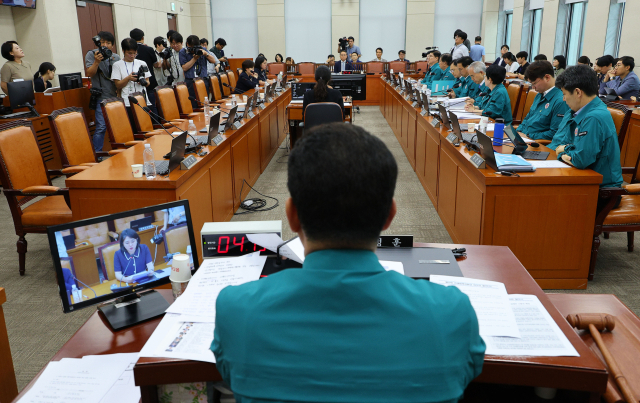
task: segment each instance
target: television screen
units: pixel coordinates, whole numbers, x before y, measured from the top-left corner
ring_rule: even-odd
[[[190,256],[192,272],[198,267],[197,250],[190,215],[188,201],[185,200],[49,227],[48,233],[51,252],[56,270],[64,312],[68,312],[143,290],[168,283],[173,254],[186,254]]]
[[[30,8],[35,9],[36,7],[36,0],[0,0],[0,5],[10,6],[17,7]]]

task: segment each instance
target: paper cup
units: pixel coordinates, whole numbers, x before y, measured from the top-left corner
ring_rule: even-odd
[[[475,123],[468,123],[468,131],[470,132],[474,132],[475,130]]]
[[[187,282],[191,279],[191,275],[189,257],[187,254],[179,254],[173,256],[172,267],[170,277],[170,281],[173,282],[182,283]]]
[[[133,164],[131,166],[133,177],[137,178],[141,178],[143,175],[143,164]]]

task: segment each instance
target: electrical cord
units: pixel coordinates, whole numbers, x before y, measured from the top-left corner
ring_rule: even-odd
[[[247,211],[233,213],[235,215],[239,215],[272,210],[279,206],[279,202],[277,198],[265,195],[261,193],[256,190],[243,179],[243,183],[241,187],[240,195],[242,194],[243,188],[245,183],[255,192],[262,196],[270,199],[275,200],[275,204],[270,207],[266,207],[267,203],[266,199],[256,198],[248,198],[241,202],[240,208]]]

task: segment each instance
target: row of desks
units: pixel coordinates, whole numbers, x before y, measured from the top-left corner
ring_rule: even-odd
[[[469,160],[475,152],[466,150],[464,146],[456,147],[446,140],[447,129],[432,127],[430,115],[424,116],[391,85],[380,79],[384,89],[384,98],[380,107],[453,241],[457,243],[508,246],[542,288],[551,289],[586,289],[598,191],[603,176],[591,170],[565,169],[540,169],[531,173],[521,173],[519,177],[508,177],[497,174],[491,168],[477,169]],[[511,153],[511,147],[494,147],[497,152]],[[556,152],[542,146],[539,150],[550,151],[549,159],[556,159]]]

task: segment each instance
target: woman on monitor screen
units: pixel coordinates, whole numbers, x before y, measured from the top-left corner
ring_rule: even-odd
[[[154,273],[154,267],[152,258],[149,249],[146,245],[140,243],[140,237],[133,229],[125,229],[120,236],[120,249],[114,255],[114,270],[116,279],[128,283],[133,282],[134,275],[145,272],[151,277]]]

